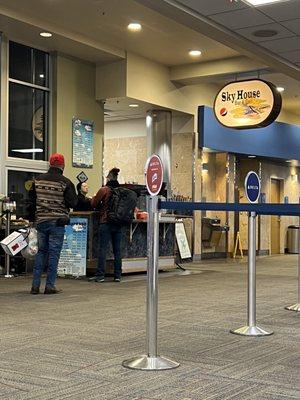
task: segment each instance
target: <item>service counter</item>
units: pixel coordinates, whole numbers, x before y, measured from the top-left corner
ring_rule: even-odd
[[[134,220],[130,226],[123,227],[122,248],[122,256],[123,262],[122,271],[125,273],[146,271],[147,265],[147,221],[141,220]],[[159,221],[159,269],[171,269],[175,267],[175,224],[177,221],[174,217],[168,216]],[[99,217],[97,212],[72,212],[71,218],[87,218],[87,272],[92,272],[97,268],[98,249],[101,244],[101,237],[98,237],[98,219]],[[107,253],[107,272],[113,272],[113,254],[111,244]]]

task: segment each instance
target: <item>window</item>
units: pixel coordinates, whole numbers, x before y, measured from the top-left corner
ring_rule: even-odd
[[[47,160],[48,154],[48,126],[49,104],[49,55],[45,52],[12,42],[9,43],[9,123],[8,146],[8,156],[11,157],[36,160]]]

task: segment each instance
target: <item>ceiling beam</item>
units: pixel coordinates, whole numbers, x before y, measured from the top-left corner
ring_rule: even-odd
[[[223,80],[224,78],[231,79],[245,77],[248,75],[258,75],[263,72],[264,74],[270,71],[265,66],[256,62],[244,56],[234,57],[222,60],[218,60],[171,67],[170,70],[171,81],[180,83],[184,85],[188,85],[211,81]]]

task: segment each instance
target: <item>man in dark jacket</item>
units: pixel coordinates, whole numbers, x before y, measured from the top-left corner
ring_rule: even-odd
[[[38,252],[35,258],[31,294],[38,294],[45,262],[47,261],[48,266],[46,283],[44,294],[53,294],[61,292],[55,286],[57,272],[57,268],[64,238],[65,229],[65,225],[69,224],[69,209],[75,207],[77,203],[77,198],[74,185],[69,179],[63,176],[65,163],[63,154],[56,153],[51,155],[50,160],[50,167],[47,173],[39,175],[36,179],[29,194],[30,198],[29,217],[30,222],[35,222],[38,233]]]
[[[98,266],[95,277],[91,278],[90,281],[104,282],[105,274],[106,254],[109,243],[111,242],[112,244],[114,256],[114,282],[120,282],[121,278],[122,269],[121,246],[122,234],[122,230],[121,226],[108,222],[107,215],[109,208],[109,202],[112,189],[119,187],[118,177],[119,169],[117,168],[112,168],[108,173],[106,185],[99,189],[96,195],[92,198],[91,203],[92,207],[99,210],[99,251]]]

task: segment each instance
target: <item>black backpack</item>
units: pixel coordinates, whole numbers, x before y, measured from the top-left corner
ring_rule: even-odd
[[[126,225],[131,223],[134,217],[134,210],[136,206],[137,202],[137,194],[133,191],[129,189],[121,187],[111,189],[111,193],[109,201],[109,205],[107,215],[107,222],[122,225]]]

